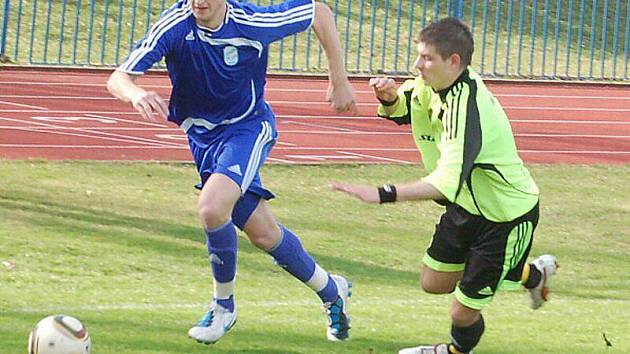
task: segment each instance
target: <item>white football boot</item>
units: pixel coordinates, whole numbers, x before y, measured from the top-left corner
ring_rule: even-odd
[[[337,299],[333,302],[324,303],[322,306],[323,311],[327,314],[328,318],[327,335],[328,340],[333,341],[340,341],[348,339],[350,327],[350,318],[348,317],[346,308],[348,300],[352,295],[351,291],[352,283],[342,276],[331,274],[330,276],[337,285],[338,293]]]
[[[449,349],[448,350],[449,345],[445,343],[441,343],[436,345],[422,346],[401,349],[398,354],[450,354]],[[467,354],[473,354],[472,351]]]
[[[529,295],[530,300],[529,303],[530,308],[537,309],[541,307],[548,299],[549,289],[551,278],[556,272],[558,266],[557,259],[551,255],[542,255],[533,261],[529,266],[534,266],[541,272],[541,282],[535,287],[530,289],[526,289]]]
[[[236,309],[232,312],[231,312],[215,302],[213,302],[210,308],[196,326],[192,327],[188,332],[189,337],[201,343],[208,344],[213,344],[219,340],[224,335],[235,325],[237,318],[236,313]]]

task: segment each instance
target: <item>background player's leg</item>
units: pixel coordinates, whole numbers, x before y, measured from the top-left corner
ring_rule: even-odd
[[[253,244],[269,253],[281,267],[315,291],[325,305],[326,309],[335,312],[329,315],[330,319],[329,332],[329,340],[342,340],[348,338],[349,320],[345,312],[345,308],[350,286],[346,279],[340,276],[331,275],[318,265],[303,247],[298,237],[290,230],[282,225],[278,224],[267,202],[261,199],[257,207],[245,225],[244,230]]]

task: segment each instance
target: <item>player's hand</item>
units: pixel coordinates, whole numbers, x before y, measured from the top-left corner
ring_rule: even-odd
[[[346,183],[341,183],[335,182],[331,184],[331,188],[336,191],[339,191],[348,194],[357,198],[366,203],[375,204],[380,204],[380,199],[378,189],[377,187],[372,186],[354,185]]]
[[[166,120],[168,116],[168,108],[165,102],[156,92],[152,91],[144,91],[137,94],[132,98],[131,102],[133,107],[141,114],[144,119],[152,121],[156,121],[153,114],[157,114],[162,119]]]
[[[349,112],[353,114],[358,114],[358,110],[356,104],[356,99],[351,85],[348,80],[344,80],[344,82],[340,84],[333,85],[332,83],[329,83],[326,100],[331,103],[331,108],[336,112],[340,113]]]
[[[369,82],[369,86],[372,87],[377,98],[385,101],[392,102],[397,99],[397,86],[395,80],[390,78],[384,77],[378,78],[372,78]]]

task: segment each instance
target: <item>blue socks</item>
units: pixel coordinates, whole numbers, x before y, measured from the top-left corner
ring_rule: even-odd
[[[233,312],[234,310],[234,302],[233,298],[236,272],[237,250],[237,237],[235,228],[231,220],[225,224],[214,229],[206,230],[206,235],[207,247],[214,278],[214,297],[221,306]]]
[[[320,267],[306,251],[303,247],[298,237],[283,225],[279,225],[282,233],[280,240],[268,253],[273,256],[277,264],[284,268],[289,273],[307,285],[315,291],[323,302],[332,302],[336,300],[338,294],[338,290],[336,284],[329,274]]]
[[[283,225],[279,225],[282,233],[279,243],[268,252],[281,267],[315,291],[324,303],[335,301],[338,295],[338,290],[336,284],[329,274],[318,265],[303,247],[298,237]],[[214,278],[214,298],[218,304],[230,311],[234,312],[234,293],[237,258],[237,236],[232,220],[214,229],[206,230],[207,242],[207,247]]]

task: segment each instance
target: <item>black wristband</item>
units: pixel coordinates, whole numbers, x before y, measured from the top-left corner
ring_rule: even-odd
[[[392,106],[396,104],[398,102],[399,98],[398,95],[393,101],[387,101],[382,99],[378,97],[377,98],[382,105],[387,107],[388,106]]]
[[[380,187],[378,187],[379,196],[381,205],[383,203],[389,203],[396,202],[397,197],[397,193],[395,185],[387,184]]]

